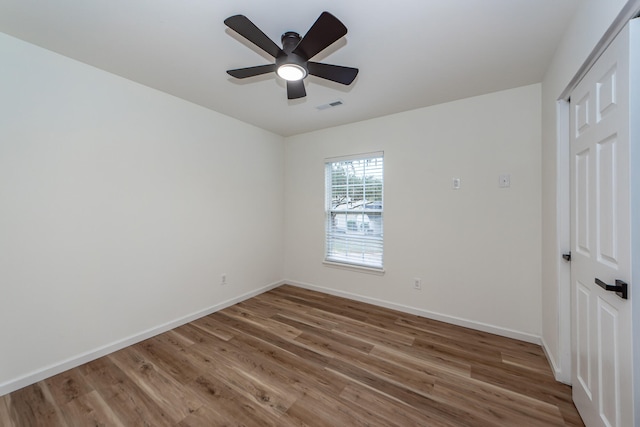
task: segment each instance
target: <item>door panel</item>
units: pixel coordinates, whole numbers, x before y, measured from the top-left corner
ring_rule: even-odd
[[[598,222],[597,226],[598,258],[600,262],[606,263],[613,268],[617,268],[617,223],[618,217],[616,213],[617,202],[616,191],[617,186],[616,181],[616,138],[615,135],[608,139],[598,143],[596,166],[597,186],[597,192],[598,198],[596,206],[598,210],[597,214]]]
[[[597,122],[601,121],[603,117],[605,117],[607,113],[613,109],[616,103],[616,76],[617,64],[609,69],[602,78],[598,82],[596,87],[597,89],[597,97],[596,118]]]
[[[575,247],[574,251],[585,256],[590,256],[589,213],[589,177],[590,151],[587,149],[575,155],[575,194],[574,199],[577,208],[574,215],[575,237]]]
[[[629,302],[595,284],[595,278],[613,285],[618,278],[629,283],[631,275],[630,257],[629,108],[629,27],[627,26],[600,58],[571,95],[571,181],[572,254],[571,279],[572,283],[573,391],[574,401],[587,426],[625,427],[633,425],[632,362],[631,306]]]
[[[603,298],[598,298],[598,313],[597,317],[598,329],[598,347],[599,351],[598,358],[599,368],[598,366],[600,388],[599,401],[599,406],[601,409],[601,416],[605,422],[605,425],[614,426],[620,425],[619,418],[620,411],[618,406],[620,401],[620,397],[619,374],[618,370],[620,366],[617,352],[618,344],[617,330],[618,316],[618,312],[616,308],[609,304]]]
[[[582,283],[577,282],[576,299],[576,315],[575,322],[576,324],[578,357],[577,362],[577,378],[589,399],[591,399],[591,391],[592,385],[591,376],[592,368],[591,370],[590,336],[591,338],[590,329],[589,316],[588,316],[590,305],[590,289]]]
[[[589,97],[590,93],[586,92],[582,98],[574,104],[573,109],[575,113],[575,133],[576,137],[578,137],[589,128]]]

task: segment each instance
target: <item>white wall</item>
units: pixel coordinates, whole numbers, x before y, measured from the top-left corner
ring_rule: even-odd
[[[281,137],[7,36],[0,34],[0,263],[0,395],[82,360],[177,322],[276,284],[283,276],[283,173],[284,143]],[[222,273],[227,274],[229,285],[219,286]]]
[[[547,354],[556,372],[556,378],[568,383],[571,375],[569,326],[562,318],[568,318],[570,307],[567,300],[569,265],[561,261],[561,252],[569,250],[568,228],[561,225],[569,219],[562,217],[568,215],[567,187],[563,183],[563,174],[568,174],[568,154],[563,157],[563,151],[568,153],[568,147],[563,145],[558,137],[557,108],[557,100],[570,81],[627,2],[623,0],[585,0],[567,30],[545,75],[542,85],[542,282],[542,336]]]
[[[532,341],[537,341],[541,329],[540,280],[540,84],[514,89],[287,138],[286,143],[285,278],[290,282],[391,306]],[[323,266],[324,234],[324,158],[373,151],[385,151],[385,272],[382,276]],[[498,188],[498,176],[511,173],[511,189]],[[422,278],[423,291],[416,291],[411,288],[414,276]],[[452,190],[453,177],[461,177],[462,189]]]

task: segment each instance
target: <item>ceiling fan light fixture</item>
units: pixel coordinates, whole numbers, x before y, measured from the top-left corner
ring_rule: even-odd
[[[306,70],[302,66],[295,64],[291,63],[287,63],[278,67],[277,72],[278,76],[288,81],[297,81],[301,80],[305,78],[307,74]]]

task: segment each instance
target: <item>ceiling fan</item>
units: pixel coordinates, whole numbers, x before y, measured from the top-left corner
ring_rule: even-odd
[[[275,58],[275,63],[251,67],[228,70],[229,75],[241,79],[271,72],[276,72],[278,76],[286,80],[288,99],[295,99],[305,97],[306,93],[303,80],[308,74],[346,85],[351,84],[357,75],[359,70],[354,68],[315,62],[309,60],[342,37],[347,33],[347,29],[342,22],[326,11],[321,14],[302,39],[298,33],[289,31],[284,33],[281,38],[282,48],[278,47],[275,43],[244,15],[237,15],[227,18],[224,22],[227,26]]]

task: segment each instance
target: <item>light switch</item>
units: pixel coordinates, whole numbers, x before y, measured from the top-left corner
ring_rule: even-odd
[[[502,188],[506,188],[510,187],[510,174],[503,174],[499,176],[499,187]]]
[[[459,178],[453,178],[452,183],[452,188],[455,189],[460,189],[461,185],[461,179]]]

